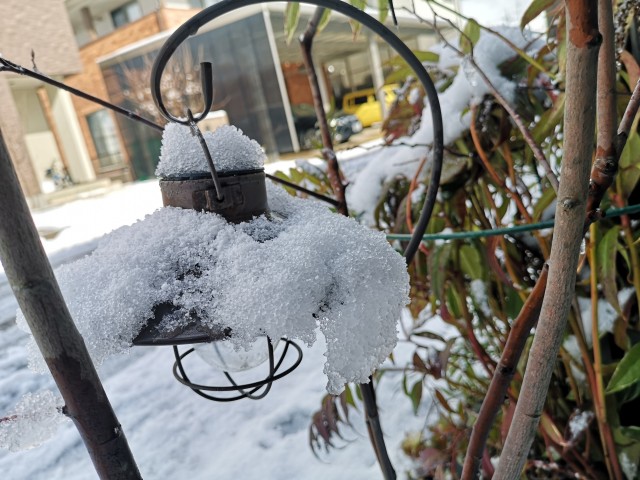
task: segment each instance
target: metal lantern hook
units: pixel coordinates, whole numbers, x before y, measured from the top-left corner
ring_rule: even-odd
[[[156,105],[160,112],[168,121],[185,125],[190,125],[193,120],[197,123],[206,117],[212,108],[213,102],[213,79],[212,66],[211,62],[200,62],[201,69],[200,78],[204,103],[204,108],[202,112],[195,116],[188,110],[186,119],[172,115],[167,109],[162,99],[161,86],[162,70],[158,71],[154,68],[151,77],[151,91],[152,97]],[[169,58],[163,63],[167,63]]]
[[[433,131],[431,176],[421,215],[415,227],[414,234],[404,252],[407,263],[411,262],[417,252],[435,205],[442,170],[444,147],[444,137],[443,124],[437,89],[422,63],[400,38],[384,25],[366,13],[341,0],[304,0],[305,3],[327,8],[341,13],[362,24],[376,34],[395,50],[413,70],[425,89],[430,109]],[[176,30],[162,46],[152,68],[151,77],[151,93],[159,109],[168,119],[173,119],[168,113],[161,100],[160,83],[161,76],[171,56],[186,39],[196,34],[201,27],[213,20],[243,7],[265,3],[272,3],[279,0],[222,0],[201,11]],[[208,78],[212,78],[211,67],[203,67],[202,78],[203,82]],[[203,84],[203,92],[210,91],[212,96],[212,85],[209,80],[207,87]],[[185,124],[183,119],[174,119],[179,123]],[[395,13],[392,1],[389,8]],[[203,117],[199,115],[196,122]]]

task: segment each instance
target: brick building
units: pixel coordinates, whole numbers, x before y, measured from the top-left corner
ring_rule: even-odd
[[[47,174],[53,167],[60,170],[66,169],[76,183],[90,183],[96,179],[74,109],[70,95],[34,80],[5,72],[0,75],[0,103],[2,110],[0,117],[0,128],[16,167],[21,184],[32,205],[40,205],[46,193],[52,189],[52,183]],[[4,57],[20,64],[31,65],[32,51],[38,68],[59,80],[63,80],[81,71],[82,66],[71,26],[67,18],[63,0],[34,0],[27,2],[16,0],[3,0],[0,4],[0,51]]]

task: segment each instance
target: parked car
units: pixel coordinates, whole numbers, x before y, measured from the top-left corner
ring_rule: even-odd
[[[315,110],[312,105],[306,104],[300,104],[292,106],[294,121],[301,148],[306,149],[314,148],[321,145],[321,136]],[[330,116],[328,122],[334,143],[342,143],[348,141],[353,134],[361,132],[363,127],[358,118],[354,115],[346,114],[343,112],[337,112]]]
[[[376,95],[376,90],[372,88],[355,91],[345,94],[343,100],[343,109],[345,113],[356,115],[363,126],[368,127],[374,123],[383,121],[380,103]],[[382,87],[385,97],[385,102],[387,106],[391,105],[396,96],[395,91],[400,86],[397,84],[390,84]]]

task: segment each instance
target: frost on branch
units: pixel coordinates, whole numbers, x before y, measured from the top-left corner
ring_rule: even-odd
[[[268,200],[275,219],[262,216],[241,224],[230,224],[219,215],[169,207],[159,210],[132,226],[119,229],[104,238],[92,255],[57,270],[56,274],[73,317],[95,362],[100,364],[107,356],[125,351],[153,313],[154,306],[165,303],[174,305],[176,314],[164,326],[169,330],[190,321],[193,315],[209,326],[223,326],[232,328],[231,343],[246,348],[259,336],[286,337],[313,343],[318,324],[327,341],[325,372],[330,393],[339,393],[346,382],[365,382],[372,371],[384,361],[396,344],[396,324],[402,308],[408,301],[409,279],[403,258],[388,244],[383,233],[373,231],[348,218],[332,213],[322,204],[292,197],[278,187],[268,185]],[[248,152],[250,144],[232,134],[213,150],[214,158],[231,158],[239,151],[244,158],[257,158]],[[33,347],[30,363],[42,371],[43,363]],[[163,162],[169,150],[179,155],[174,145],[164,145]],[[174,175],[177,171],[175,162],[168,170]]]
[[[35,394],[29,393],[25,394],[10,414],[0,420],[0,448],[9,450],[13,452],[35,448],[54,436],[58,428],[67,418],[58,410],[62,403],[62,398],[50,391],[46,390]]]

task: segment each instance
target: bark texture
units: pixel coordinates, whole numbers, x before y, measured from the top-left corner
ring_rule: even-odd
[[[596,76],[598,52],[601,37],[598,31],[596,0],[566,0],[568,41],[567,48],[565,127],[564,153],[556,212],[556,220],[549,264],[548,285],[542,305],[539,323],[530,353],[522,388],[511,425],[494,479],[503,480],[519,478],[537,429],[547,395],[551,377],[565,329],[574,292],[576,272],[584,223],[594,137],[596,106],[593,100],[596,94]]]
[[[74,422],[89,453],[100,479],[140,479],[141,477],[123,431],[106,395],[82,338],[76,328],[65,303],[43,248],[23,195],[3,137],[0,131],[0,174],[3,184],[0,190],[0,258],[14,293],[40,350],[65,402],[65,412]]]

